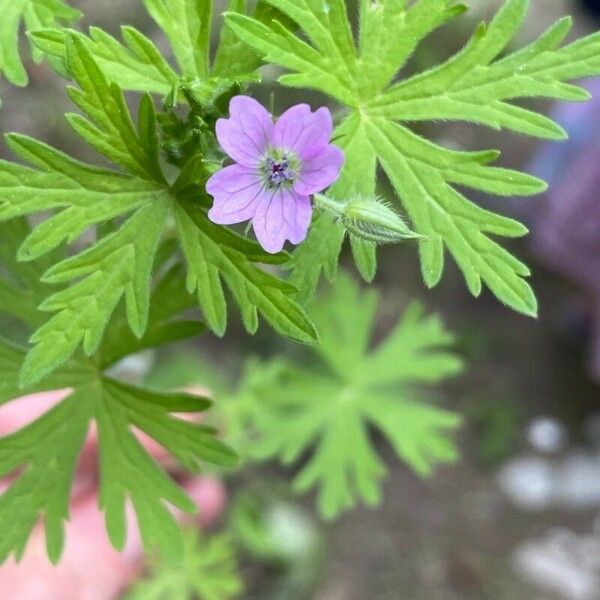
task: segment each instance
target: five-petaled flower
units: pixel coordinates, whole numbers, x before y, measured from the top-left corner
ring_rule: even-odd
[[[212,222],[220,224],[233,224],[251,220],[257,240],[268,253],[280,252],[286,240],[297,245],[305,239],[311,222],[312,210],[310,196],[327,188],[337,179],[345,157],[340,149],[329,143],[333,129],[331,114],[327,108],[321,108],[313,113],[308,105],[300,104],[288,109],[275,123],[267,110],[255,100],[246,96],[236,96],[230,102],[230,119],[219,119],[216,126],[217,138],[222,148],[236,164],[224,168],[212,176],[207,183],[206,190],[215,200],[208,214]]]

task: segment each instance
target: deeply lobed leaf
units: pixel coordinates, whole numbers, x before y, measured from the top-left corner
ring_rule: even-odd
[[[207,537],[191,530],[185,533],[184,558],[181,564],[175,566],[161,561],[151,561],[151,578],[139,582],[127,596],[127,600],[159,600],[163,598],[186,598],[193,596],[208,600],[228,600],[239,596],[243,588],[243,582],[237,568],[234,545],[230,535],[223,534]]]
[[[300,467],[294,486],[302,492],[316,487],[318,508],[324,517],[333,517],[352,507],[360,500],[372,505],[379,502],[381,481],[387,472],[369,431],[373,427],[385,436],[399,457],[421,475],[429,474],[435,465],[456,460],[456,447],[448,434],[460,424],[459,415],[423,402],[415,388],[440,381],[459,374],[463,364],[452,350],[453,339],[436,316],[425,316],[418,304],[411,305],[386,338],[375,348],[370,347],[378,298],[374,292],[360,294],[355,284],[345,277],[339,277],[331,293],[314,301],[310,312],[321,333],[321,344],[315,348],[306,365],[276,362],[260,367],[255,364],[239,395],[238,407],[243,421],[251,424],[257,435],[247,447],[256,458],[277,458],[286,465],[299,462],[308,452],[310,458]]]
[[[0,388],[0,402],[6,402],[19,393],[28,393],[66,387],[72,389],[70,395],[24,428],[0,439],[0,477],[16,475],[0,498],[0,524],[3,534],[0,544],[0,563],[12,553],[21,556],[34,526],[43,515],[48,554],[54,562],[58,561],[64,544],[64,525],[69,515],[70,491],[77,461],[92,421],[97,425],[100,471],[100,506],[105,511],[108,533],[116,548],[122,548],[126,538],[125,501],[131,498],[146,549],[158,548],[168,559],[175,560],[184,552],[181,531],[164,501],[191,513],[197,508],[179,487],[150,456],[132,432],[133,427],[156,441],[188,470],[197,471],[203,461],[229,466],[235,459],[233,453],[214,437],[214,431],[204,426],[174,417],[171,413],[196,413],[204,410],[211,404],[206,400],[185,394],[158,393],[119,382],[102,374],[89,362],[76,360],[66,364],[42,385],[17,392],[17,381],[24,351],[4,340],[0,340],[0,367],[3,376]]]
[[[27,29],[32,30],[58,26],[62,23],[70,23],[76,20],[81,16],[80,12],[61,0],[0,0],[0,13],[3,17],[0,21],[0,75],[4,75],[11,83],[24,87],[28,81],[28,76],[19,53],[19,31],[23,20]],[[32,54],[35,61],[40,62],[43,57],[42,53],[34,46],[32,46]]]
[[[502,196],[526,196],[544,191],[544,182],[515,171],[488,166],[499,155],[493,152],[473,153],[453,152],[428,141],[406,128],[403,122],[437,120],[464,120],[550,139],[565,137],[561,128],[545,116],[511,103],[520,98],[547,97],[572,101],[586,100],[587,92],[565,81],[600,74],[600,36],[595,34],[561,47],[571,22],[564,18],[526,48],[498,59],[517,32],[527,12],[528,0],[508,0],[488,27],[481,26],[462,52],[435,68],[391,84],[395,76],[421,42],[435,29],[463,12],[464,6],[452,0],[418,0],[408,5],[404,0],[360,0],[360,38],[354,42],[342,0],[324,4],[318,0],[267,0],[295,22],[305,35],[297,37],[274,22],[269,26],[239,14],[227,14],[228,26],[244,41],[271,61],[291,71],[280,78],[282,85],[320,90],[347,107],[349,114],[336,130],[336,142],[346,150],[347,160],[340,179],[331,192],[339,200],[349,199],[356,193],[373,194],[377,165],[381,165],[418,233],[425,237],[419,244],[423,276],[427,286],[436,286],[442,275],[445,249],[449,250],[463,272],[469,291],[478,296],[484,283],[506,305],[529,316],[537,313],[536,297],[527,281],[529,270],[490,236],[513,237],[526,234],[524,226],[476,206],[454,187],[460,185]],[[308,261],[302,247],[294,261],[294,281],[309,283],[313,288],[323,268],[338,261],[340,232],[320,219],[307,244],[321,255]],[[373,276],[373,250],[352,243],[360,271],[367,279]]]
[[[36,260],[64,242],[73,243],[93,225],[99,228],[96,242],[78,254],[51,267],[42,278],[52,284],[72,284],[47,297],[39,307],[42,311],[56,313],[30,338],[34,346],[23,365],[22,384],[33,384],[69,359],[81,344],[86,355],[91,355],[99,348],[107,325],[123,297],[130,331],[138,338],[159,339],[146,333],[153,275],[154,258],[168,222],[175,221],[189,268],[188,289],[196,292],[209,326],[220,335],[226,326],[226,304],[220,281],[223,277],[241,309],[245,327],[252,333],[256,332],[259,312],[278,332],[305,342],[314,341],[318,334],[302,309],[291,299],[297,289],[260,269],[257,263],[283,262],[286,255],[273,257],[263,252],[257,245],[209,222],[204,209],[190,204],[189,187],[195,185],[197,155],[172,187],[166,181],[159,162],[159,143],[155,110],[151,98],[145,95],[140,102],[137,128],[133,122],[121,89],[107,78],[82,35],[66,37],[66,66],[79,87],[70,87],[70,96],[85,115],[68,114],[68,120],[81,137],[126,173],[103,170],[80,162],[36,140],[14,134],[7,139],[12,151],[35,168],[4,161],[0,163],[0,219],[5,220],[49,210],[55,212],[32,231],[19,248],[19,260]],[[169,334],[186,335],[177,324],[166,327]],[[8,301],[15,302],[10,289],[5,287]],[[195,191],[194,205],[202,192]]]

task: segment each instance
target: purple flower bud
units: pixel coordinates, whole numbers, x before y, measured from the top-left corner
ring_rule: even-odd
[[[254,99],[246,96],[236,96],[230,102],[230,119],[220,119],[216,126],[217,138],[222,148],[236,164],[224,168],[210,178],[205,189],[215,200],[208,214],[212,222],[219,224],[233,224],[250,220],[259,243],[267,252],[274,253],[281,251],[286,240],[298,245],[306,238],[312,215],[310,196],[327,188],[338,178],[344,160],[343,151],[329,143],[333,129],[331,114],[327,108],[321,108],[313,113],[308,105],[302,104],[290,108],[275,123],[266,109]]]

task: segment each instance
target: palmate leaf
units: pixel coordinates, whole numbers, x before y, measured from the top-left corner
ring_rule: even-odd
[[[28,77],[19,53],[19,31],[23,20],[27,29],[32,30],[53,27],[75,21],[80,17],[80,12],[61,0],[0,0],[0,13],[2,17],[0,21],[0,75],[4,75],[13,84],[23,86],[27,84]],[[40,62],[43,56],[39,49],[32,45],[32,54],[35,61]]]
[[[180,564],[174,565],[161,561],[152,561],[150,577],[137,583],[126,597],[126,600],[161,600],[165,598],[176,600],[186,600],[192,597],[202,600],[227,600],[238,597],[243,588],[243,581],[237,569],[234,546],[231,537],[227,534],[205,537],[195,530],[191,530],[185,533],[184,559]]]
[[[180,529],[165,503],[191,513],[197,509],[191,500],[148,454],[132,431],[142,432],[163,448],[191,473],[197,472],[203,461],[226,466],[235,462],[235,455],[215,437],[215,431],[194,421],[177,418],[172,413],[202,413],[211,403],[205,399],[181,393],[162,393],[121,382],[107,375],[105,371],[121,358],[146,348],[194,336],[199,332],[198,325],[181,320],[178,315],[194,303],[193,297],[181,293],[184,277],[183,269],[176,264],[160,276],[153,292],[153,306],[146,335],[138,340],[126,328],[126,316],[119,314],[110,324],[101,348],[91,361],[79,353],[41,382],[23,389],[17,381],[26,350],[4,338],[0,338],[0,406],[24,394],[71,388],[66,398],[28,425],[0,439],[0,478],[8,477],[0,497],[0,563],[13,553],[18,557],[22,555],[32,528],[43,517],[48,553],[52,561],[58,561],[64,542],[64,525],[69,516],[70,493],[76,464],[91,424],[96,424],[100,478],[99,506],[105,513],[108,534],[115,547],[122,549],[126,539],[125,502],[131,500],[147,551],[158,549],[166,558],[177,561],[184,555],[184,544]],[[40,283],[36,263],[13,264],[9,247],[14,251],[29,229],[22,219],[0,225],[4,242],[0,254],[6,272],[0,281],[11,284],[25,301],[20,306],[1,304],[0,309],[33,327],[40,321],[31,317],[33,307],[48,293]]]
[[[483,283],[504,303],[523,314],[536,315],[538,303],[527,281],[529,269],[493,240],[493,236],[516,237],[527,234],[523,225],[481,208],[469,201],[456,185],[502,196],[528,196],[545,190],[545,183],[525,174],[492,166],[499,153],[450,151],[419,136],[406,127],[406,123],[431,120],[462,120],[555,140],[566,136],[562,129],[545,116],[512,103],[521,98],[547,97],[578,102],[589,98],[585,91],[565,81],[600,74],[600,33],[560,47],[571,26],[569,19],[562,19],[531,45],[499,59],[525,19],[529,0],[508,0],[488,27],[482,25],[463,51],[440,66],[392,84],[394,78],[421,42],[438,27],[463,12],[465,8],[454,0],[418,0],[410,5],[402,0],[360,0],[360,34],[355,42],[343,0],[267,0],[301,28],[307,39],[296,36],[275,21],[268,27],[242,14],[227,14],[228,25],[241,39],[264,55],[266,59],[291,71],[279,79],[284,85],[321,90],[348,108],[348,114],[336,131],[336,142],[345,150],[347,162],[333,193],[339,200],[374,191],[377,164],[383,167],[416,231],[426,237],[419,243],[423,278],[429,287],[437,285],[442,275],[446,249],[460,266],[470,291],[479,296]],[[308,244],[322,254],[318,258],[301,250],[294,260],[297,282],[317,282],[321,269],[330,270],[339,248],[340,229],[323,223],[313,229]],[[372,249],[354,249],[363,273],[373,264]]]
[[[120,299],[125,295],[128,321],[134,334],[140,338],[146,330],[150,297],[150,285],[153,261],[168,211],[167,200],[152,203],[139,210],[116,232],[104,238],[91,248],[54,266],[45,273],[44,280],[50,283],[63,283],[76,279],[77,283],[50,296],[38,308],[43,311],[58,312],[33,334],[30,340],[34,345],[23,365],[22,374],[23,382],[34,381],[50,372],[75,352],[81,342],[88,357],[94,354],[101,342],[105,327]]]
[[[90,120],[75,114],[68,118],[79,133],[102,153],[130,172],[126,175],[100,170],[77,161],[32,139],[16,136],[9,137],[9,144],[15,153],[35,166],[38,170],[6,162],[0,168],[0,187],[2,191],[0,217],[6,219],[50,209],[64,209],[39,226],[25,241],[19,250],[19,259],[32,260],[49,251],[65,240],[72,242],[92,225],[135,211],[122,228],[82,253],[54,266],[44,275],[44,279],[56,283],[79,279],[78,283],[46,298],[40,308],[57,314],[35,332],[32,341],[36,344],[23,367],[22,377],[25,385],[39,379],[67,360],[82,341],[89,356],[97,349],[107,322],[121,297],[126,294],[129,322],[133,331],[140,337],[146,327],[152,265],[168,209],[168,193],[158,163],[158,146],[155,138],[153,108],[147,97],[141,104],[139,135],[132,124],[122,92],[108,85],[81,43],[74,39],[70,49],[70,65],[81,89],[72,88],[71,95]]]
[[[315,299],[310,312],[321,332],[321,344],[315,347],[309,366],[279,362],[259,368],[255,365],[247,381],[248,389],[241,391],[246,420],[251,423],[258,436],[248,446],[252,455],[262,459],[278,457],[284,464],[297,463],[310,450],[308,461],[300,468],[294,485],[300,492],[316,487],[319,512],[326,517],[333,517],[355,505],[358,499],[373,505],[379,501],[381,480],[387,471],[370,437],[370,428],[375,428],[386,438],[399,458],[421,475],[428,475],[435,464],[454,461],[457,453],[449,434],[459,425],[460,417],[456,414],[423,402],[416,387],[433,384],[459,373],[463,367],[460,359],[452,352],[453,336],[446,332],[437,316],[425,316],[419,304],[410,305],[398,323],[377,347],[370,347],[378,296],[372,291],[362,294],[349,278],[339,276],[330,294]],[[248,394],[256,399],[252,403],[246,399]]]
[[[100,169],[80,162],[38,141],[15,135],[7,137],[11,150],[33,167],[0,161],[0,221],[51,210],[53,215],[34,229],[19,249],[19,260],[28,261],[41,257],[64,242],[72,243],[91,227],[115,220],[117,227],[105,235],[99,228],[99,239],[87,249],[51,267],[42,277],[45,282],[54,284],[73,283],[44,299],[39,310],[55,313],[31,338],[34,345],[23,366],[22,383],[29,386],[68,360],[81,344],[86,355],[92,355],[100,345],[107,324],[122,297],[125,301],[127,321],[132,332],[139,338],[144,335],[147,325],[154,258],[168,222],[175,221],[189,266],[188,288],[196,291],[209,326],[219,335],[225,331],[226,305],[219,278],[223,276],[239,305],[248,331],[256,332],[259,313],[281,333],[304,342],[316,340],[315,329],[303,310],[291,299],[296,288],[261,271],[256,263],[282,262],[287,257],[267,255],[254,243],[210,223],[204,210],[185,194],[180,195],[180,181],[171,187],[166,181],[159,163],[159,147],[154,106],[149,96],[143,96],[139,107],[137,128],[133,123],[122,92],[115,84],[110,84],[97,64],[84,41],[77,35],[68,40],[67,65],[78,86],[69,89],[69,94],[83,114],[67,114],[67,119],[81,137],[121,170],[117,172]]]
[[[203,461],[230,466],[234,460],[232,452],[214,437],[214,431],[207,427],[173,417],[171,413],[199,413],[211,404],[203,399],[185,394],[160,393],[125,384],[99,373],[92,363],[77,360],[67,363],[46,380],[44,385],[18,391],[18,374],[25,351],[0,339],[0,368],[2,372],[0,403],[4,403],[23,393],[69,387],[74,390],[67,398],[23,429],[0,439],[0,477],[18,474],[0,498],[0,524],[3,534],[0,543],[0,563],[14,552],[18,558],[22,555],[32,528],[43,515],[49,557],[55,562],[59,559],[64,543],[64,522],[68,518],[70,493],[75,466],[91,422],[97,424],[100,471],[100,507],[105,513],[109,537],[116,548],[122,549],[126,539],[125,500],[130,499],[136,512],[145,547],[149,550],[157,548],[169,558],[176,559],[182,555],[183,545],[180,529],[164,502],[187,512],[195,512],[196,506],[170,477],[156,464],[132,432],[132,428],[145,433],[161,445],[188,470],[196,472]]]

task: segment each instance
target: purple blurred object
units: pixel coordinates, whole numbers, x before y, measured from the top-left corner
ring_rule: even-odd
[[[533,250],[540,260],[549,267],[581,287],[590,300],[593,323],[591,367],[594,376],[600,381],[600,79],[595,79],[583,85],[594,95],[589,103],[563,105],[556,109],[553,116],[569,133],[570,139],[566,142],[544,146],[533,163],[531,170],[550,183],[549,192],[536,207],[533,217]]]
[[[582,0],[582,4],[596,17],[600,17],[600,0]]]

